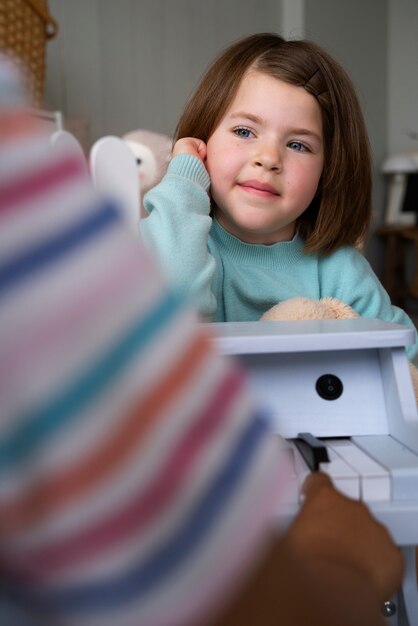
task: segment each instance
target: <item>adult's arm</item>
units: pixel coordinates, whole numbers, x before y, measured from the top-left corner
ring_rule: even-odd
[[[283,538],[272,540],[268,550],[234,600],[212,626],[250,626],[256,623],[260,626],[277,626],[281,624],[288,626],[357,626],[384,626],[385,622],[381,611],[383,602],[389,598],[400,585],[403,567],[401,555],[384,527],[373,518],[364,504],[345,497],[334,489],[329,478],[321,473],[308,477],[306,487],[306,498],[299,515]]]

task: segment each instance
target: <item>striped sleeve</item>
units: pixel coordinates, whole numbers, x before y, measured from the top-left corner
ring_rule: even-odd
[[[265,419],[252,405],[242,371],[214,353],[210,339],[202,334],[194,315],[164,283],[159,272],[139,241],[132,236],[116,203],[98,196],[92,188],[83,162],[68,151],[51,153],[43,143],[36,147],[16,146],[7,166],[0,164],[0,573],[3,582],[0,605],[24,623],[117,626],[183,626],[202,622],[235,586],[262,544],[276,510],[282,486],[281,458]]]

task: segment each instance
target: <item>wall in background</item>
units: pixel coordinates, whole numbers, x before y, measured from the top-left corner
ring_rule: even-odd
[[[387,52],[388,48],[387,35],[387,2],[383,0],[320,0],[306,0],[305,12],[306,20],[305,33],[307,37],[319,42],[338,60],[348,72],[356,86],[366,120],[374,157],[377,165],[386,154],[387,117]]]
[[[388,153],[410,150],[418,151],[418,71],[417,67],[418,57],[418,0],[389,0],[388,39],[388,88],[387,92],[388,106]]]
[[[257,31],[280,30],[280,4],[275,0],[193,0],[73,0],[49,0],[50,11],[60,24],[60,36],[48,45],[48,70],[46,92],[46,102],[49,107],[60,109],[67,115],[90,118],[90,132],[92,141],[106,134],[121,134],[139,127],[171,134],[187,97],[211,59],[225,46],[239,37]]]

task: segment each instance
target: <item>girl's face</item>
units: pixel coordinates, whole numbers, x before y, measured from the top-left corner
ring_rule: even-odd
[[[320,107],[315,98],[302,87],[292,85],[257,71],[251,70],[244,76],[234,99],[219,125],[208,140],[206,164],[211,180],[211,194],[215,205],[214,214],[223,227],[229,232],[245,242],[267,244],[289,240],[294,236],[296,220],[310,204],[315,195],[322,172],[324,159],[322,120]]]

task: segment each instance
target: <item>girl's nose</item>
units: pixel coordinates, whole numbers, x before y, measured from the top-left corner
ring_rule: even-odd
[[[256,166],[263,167],[268,170],[276,171],[280,171],[281,167],[281,157],[279,149],[275,146],[266,142],[260,146],[254,160]]]

